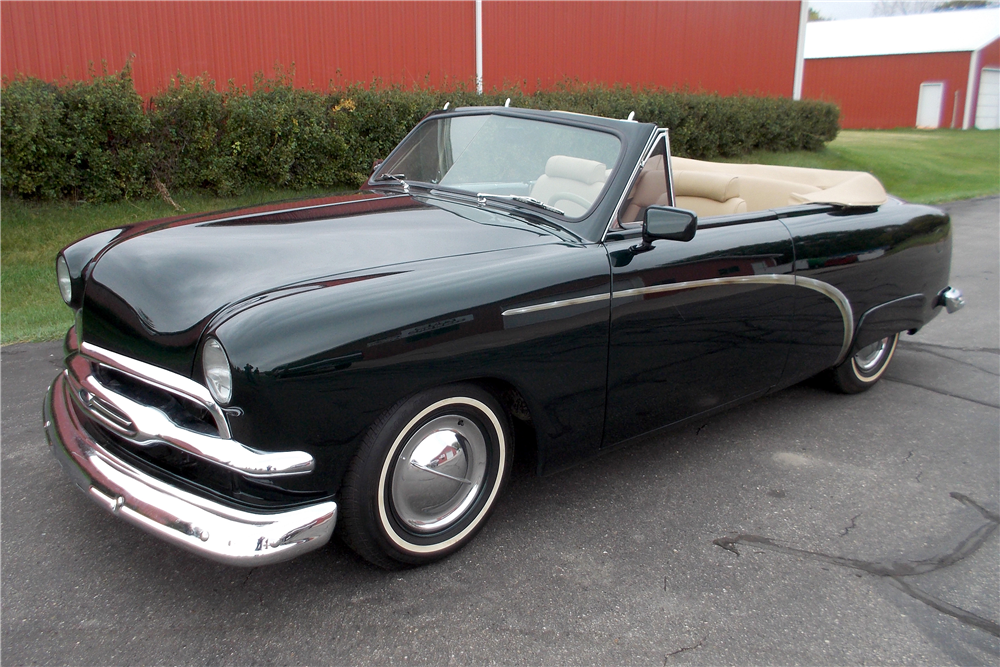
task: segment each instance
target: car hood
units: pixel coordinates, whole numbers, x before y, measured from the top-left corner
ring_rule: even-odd
[[[337,285],[335,278],[387,272],[411,262],[564,241],[568,238],[531,222],[466,204],[414,196],[381,196],[370,192],[352,195],[280,204],[215,214],[158,220],[127,228],[96,256],[86,281],[80,334],[82,340],[189,375],[197,343],[209,322],[224,309],[274,291],[301,285]]]

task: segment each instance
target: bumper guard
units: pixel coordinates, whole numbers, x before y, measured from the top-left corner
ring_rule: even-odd
[[[232,508],[179,489],[144,473],[115,456],[93,439],[83,427],[74,409],[69,393],[67,374],[63,373],[56,378],[45,399],[44,408],[45,432],[54,454],[78,487],[102,507],[157,537],[204,557],[230,565],[255,566],[287,560],[321,547],[330,540],[337,518],[337,503],[327,502],[278,513],[256,513]]]

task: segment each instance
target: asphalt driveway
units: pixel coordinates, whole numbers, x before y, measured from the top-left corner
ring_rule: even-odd
[[[37,664],[688,664],[996,664],[1000,658],[1000,564],[997,533],[1000,505],[1000,199],[989,198],[947,205],[956,226],[952,284],[964,290],[969,306],[955,315],[941,315],[916,336],[904,336],[884,381],[862,396],[841,396],[805,383],[688,428],[652,438],[548,479],[517,472],[489,525],[467,549],[436,565],[391,574],[371,568],[338,542],[292,562],[254,569],[215,565],[160,542],[100,510],[75,489],[47,449],[41,426],[41,395],[60,367],[60,344],[11,345],[2,349],[2,469],[0,659],[6,665]]]

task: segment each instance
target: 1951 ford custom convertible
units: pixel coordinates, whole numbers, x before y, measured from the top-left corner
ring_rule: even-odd
[[[106,509],[170,542],[223,563],[255,565],[288,559],[326,544],[338,523],[346,541],[367,560],[387,568],[429,562],[454,552],[473,538],[495,506],[510,469],[514,443],[531,451],[539,474],[550,473],[649,432],[731,407],[821,373],[841,392],[865,391],[883,375],[901,332],[915,332],[942,310],[961,307],[961,294],[948,286],[951,245],[950,218],[937,209],[898,202],[870,174],[670,159],[668,132],[650,124],[565,113],[497,108],[469,108],[430,114],[379,164],[360,193],[221,213],[164,219],[98,233],[65,248],[56,259],[58,285],[77,322],[66,336],[66,366],[46,395],[43,418],[53,451],[76,484]]]

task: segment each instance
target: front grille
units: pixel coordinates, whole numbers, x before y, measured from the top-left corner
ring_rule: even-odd
[[[213,417],[209,411],[195,402],[164,390],[116,370],[100,364],[94,364],[94,376],[107,388],[143,405],[154,408],[162,412],[177,425],[183,428],[208,435],[219,436],[220,434]]]
[[[266,480],[249,479],[171,447],[164,445],[140,447],[115,433],[93,422],[89,429],[111,452],[153,476],[173,484],[192,485],[185,488],[196,493],[210,492],[216,499],[238,508],[271,509],[286,508],[301,503],[305,504],[326,498],[330,495],[324,491],[312,489],[300,490]]]

